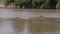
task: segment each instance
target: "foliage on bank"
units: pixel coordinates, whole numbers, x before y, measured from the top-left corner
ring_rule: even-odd
[[[22,3],[25,3],[25,6],[31,7],[30,6],[33,8],[45,8],[43,9],[48,8],[46,9],[50,8],[54,8],[54,5],[56,9],[57,7],[59,10],[60,6],[60,0],[14,0],[14,4],[19,4],[19,6],[24,4]],[[4,0],[5,5],[8,5],[8,0]],[[52,4],[53,4],[53,5],[52,6]]]

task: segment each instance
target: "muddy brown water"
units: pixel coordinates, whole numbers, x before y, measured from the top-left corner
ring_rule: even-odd
[[[55,13],[52,12],[48,13],[44,12],[33,12],[31,11],[30,13],[30,10],[23,10],[19,9],[21,10],[11,9],[0,9],[0,34],[60,34],[59,31],[60,33],[60,22],[59,24],[60,20],[60,13],[54,12]],[[39,16],[43,16],[43,18],[41,17]],[[15,18],[18,17],[17,19]],[[38,11],[37,9],[36,11]],[[47,10],[46,9],[46,11],[47,11]]]

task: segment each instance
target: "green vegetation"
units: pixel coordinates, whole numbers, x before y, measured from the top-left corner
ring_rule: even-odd
[[[60,0],[58,0],[56,7],[58,9],[60,9]]]
[[[7,4],[8,6],[8,1],[6,0],[4,0],[5,7]]]
[[[12,2],[17,6],[23,7],[24,6],[26,8],[40,8],[49,9],[53,9],[60,8],[60,0],[12,0],[8,1],[6,0],[4,1],[5,5],[10,5],[8,4]]]
[[[25,0],[16,0],[14,1],[16,4],[20,4],[27,1]]]

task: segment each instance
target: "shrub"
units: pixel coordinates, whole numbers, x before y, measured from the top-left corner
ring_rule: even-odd
[[[60,9],[60,0],[57,2],[56,8],[59,9]]]

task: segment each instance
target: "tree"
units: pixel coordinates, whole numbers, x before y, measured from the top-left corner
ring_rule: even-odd
[[[43,0],[33,0],[32,3],[33,8],[40,8],[41,3],[42,5]]]
[[[41,8],[45,9],[49,8],[49,0],[44,0],[43,5],[42,3]]]
[[[45,0],[45,1],[42,5],[41,7],[47,9],[56,9],[57,0]]]
[[[56,8],[59,9],[60,9],[60,0],[58,0],[57,3]]]
[[[14,2],[17,9],[18,5],[20,9],[22,7],[21,3],[22,5],[23,0],[15,0]]]
[[[8,1],[6,0],[4,0],[4,5],[7,6],[8,5]]]
[[[50,5],[51,10],[52,9],[56,9],[57,0],[51,0],[49,1]]]
[[[6,7],[11,3],[15,1],[13,0],[4,0],[5,7]]]
[[[53,9],[60,8],[60,0],[13,0],[15,1],[12,0],[12,1],[15,5],[17,9],[17,6],[19,6],[19,8],[25,7],[26,8],[38,8],[49,9]],[[9,0],[4,0],[5,6],[6,6],[10,5],[8,4],[11,3],[11,0],[7,1]]]

